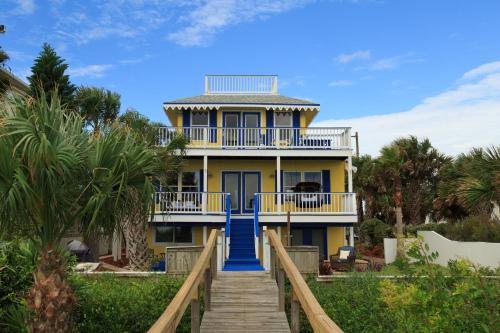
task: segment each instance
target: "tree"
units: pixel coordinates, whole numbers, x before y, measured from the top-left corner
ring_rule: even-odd
[[[53,95],[53,91],[57,91],[57,95],[60,100],[61,104],[68,107],[72,107],[74,95],[76,88],[70,81],[69,76],[65,73],[69,66],[65,62],[65,60],[58,56],[53,48],[49,44],[44,43],[41,51],[38,57],[35,59],[34,64],[31,68],[32,74],[28,79],[29,80],[31,93],[33,97],[39,97],[43,94],[50,105],[50,100]]]
[[[147,229],[149,219],[154,210],[153,192],[148,199],[136,191],[137,187],[130,187],[126,208],[120,212],[119,218],[123,223],[122,225],[128,247],[128,256],[130,269],[139,271],[148,270],[150,266],[151,254],[147,242]],[[136,140],[156,151],[157,153],[156,165],[154,167],[154,177],[163,183],[178,173],[181,167],[185,144],[184,138],[180,137],[175,138],[167,147],[160,147],[157,145],[158,141],[158,128],[163,124],[151,122],[149,119],[133,109],[129,109],[118,119],[124,128],[134,135]]]
[[[3,66],[6,61],[10,59],[10,58],[6,52],[0,47],[0,65]]]
[[[403,155],[400,149],[400,147],[393,142],[392,144],[385,146],[381,149],[381,154],[378,160],[379,173],[384,175],[393,181],[393,200],[395,209],[396,221],[396,227],[397,249],[398,256],[404,256],[403,231],[404,226],[403,223],[403,216],[402,212],[403,202],[401,175],[401,171],[403,163]]]
[[[150,180],[155,164],[155,153],[121,128],[115,127],[106,130],[106,135],[92,136],[82,128],[82,118],[75,113],[67,112],[61,105],[56,93],[48,100],[42,91],[38,100],[24,100],[17,96],[10,96],[0,107],[0,117],[2,121],[0,128],[0,217],[0,229],[19,234],[34,241],[38,255],[33,284],[27,297],[30,312],[29,325],[31,332],[70,332],[70,316],[75,300],[70,286],[66,281],[67,266],[65,252],[59,243],[68,229],[83,221],[86,231],[95,228],[108,231],[114,230],[118,224],[116,212],[127,208],[126,203],[131,187],[137,186],[137,191],[151,201],[154,188]]]
[[[76,91],[75,98],[75,102],[78,113],[85,119],[86,125],[91,127],[94,133],[98,133],[103,126],[112,122],[117,118],[121,104],[119,94],[102,88],[92,87],[81,87]]]

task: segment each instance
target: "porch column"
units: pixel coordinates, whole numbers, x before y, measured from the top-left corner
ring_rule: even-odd
[[[282,201],[281,203],[282,197],[280,192],[281,190],[281,157],[279,156],[277,156],[276,165],[276,171],[277,169],[276,176],[276,191],[278,192],[277,197],[277,211],[280,212],[281,212],[281,207]]]
[[[121,260],[122,250],[121,252],[122,245],[122,241],[121,232],[120,232],[116,230],[113,233],[112,252],[114,262],[115,261]]]
[[[353,192],[353,187],[352,170],[352,156],[349,156],[347,161],[348,165],[348,192]]]
[[[207,241],[207,226],[203,226],[203,245],[206,245]]]
[[[354,246],[354,229],[353,227],[349,227],[349,246]]]
[[[203,214],[206,214],[207,210],[207,200],[208,182],[207,178],[208,174],[208,157],[206,154],[203,158],[203,184],[202,203],[202,210]]]

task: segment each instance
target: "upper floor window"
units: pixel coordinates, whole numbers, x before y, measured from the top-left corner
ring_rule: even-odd
[[[322,176],[321,171],[292,172],[286,171],[283,174],[283,188],[284,192],[294,192],[294,188],[295,190],[298,183],[313,183],[318,184],[319,188],[322,189]]]
[[[292,127],[292,112],[276,112],[274,113],[275,117],[275,126],[278,127]]]
[[[208,126],[209,124],[209,112],[207,111],[194,111],[191,113],[192,117],[192,122],[191,120],[192,126]]]

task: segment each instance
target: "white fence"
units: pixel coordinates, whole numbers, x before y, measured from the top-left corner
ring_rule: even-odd
[[[433,231],[418,231],[418,235],[423,237],[424,242],[429,245],[429,252],[438,252],[439,255],[435,261],[438,265],[446,266],[450,260],[455,260],[461,258],[466,259],[477,265],[495,268],[500,266],[500,243],[476,242],[463,242],[450,240],[443,236]],[[390,263],[394,261],[396,257],[396,240],[384,238],[384,245],[385,262]]]
[[[186,138],[190,147],[195,148],[211,148],[264,149],[323,149],[327,150],[342,149],[351,149],[351,141],[350,128],[338,127],[325,128],[321,127],[295,128],[265,128],[261,127],[253,128],[206,127],[159,127],[159,144],[165,146],[169,144],[176,136],[181,135]]]
[[[209,213],[226,214],[226,193],[216,192],[157,192],[155,195],[156,209],[156,213]]]
[[[281,214],[285,212],[289,212],[293,214],[332,215],[347,215],[356,214],[356,204],[355,193],[346,193],[342,192],[338,193],[281,193],[257,193],[259,214],[265,215],[267,214],[272,215]]]

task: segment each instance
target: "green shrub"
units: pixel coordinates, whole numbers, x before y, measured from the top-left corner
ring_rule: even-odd
[[[145,278],[121,278],[110,275],[86,278],[75,274],[70,277],[70,282],[75,291],[77,300],[74,315],[75,332],[91,332],[95,333],[106,332],[145,332],[160,316],[182,285],[182,280],[162,275]],[[189,308],[178,328],[177,332],[190,332]]]
[[[20,332],[25,325],[25,321],[26,308],[24,300],[25,296],[33,281],[32,273],[34,269],[36,261],[37,253],[32,243],[26,240],[13,240],[5,242],[0,241],[0,331],[5,332]]]
[[[386,224],[382,221],[378,219],[374,218],[363,221],[360,227],[360,231],[364,240],[368,242],[372,246],[379,245],[383,244],[383,238],[388,237],[393,237],[392,227]]]
[[[407,231],[409,235],[416,236],[418,231],[434,231],[452,240],[461,241],[472,241],[495,242],[500,242],[500,225],[490,220],[489,216],[485,215],[477,215],[468,217],[460,221],[455,222],[454,224],[448,223],[431,223],[408,227]]]
[[[385,332],[390,332],[395,325],[394,319],[386,315],[387,307],[380,297],[380,280],[373,275],[368,273],[357,273],[348,278],[338,278],[329,283],[317,282],[313,276],[306,281],[314,295],[329,317],[340,327],[346,332],[372,333]],[[301,332],[313,332],[303,311],[301,314]]]

